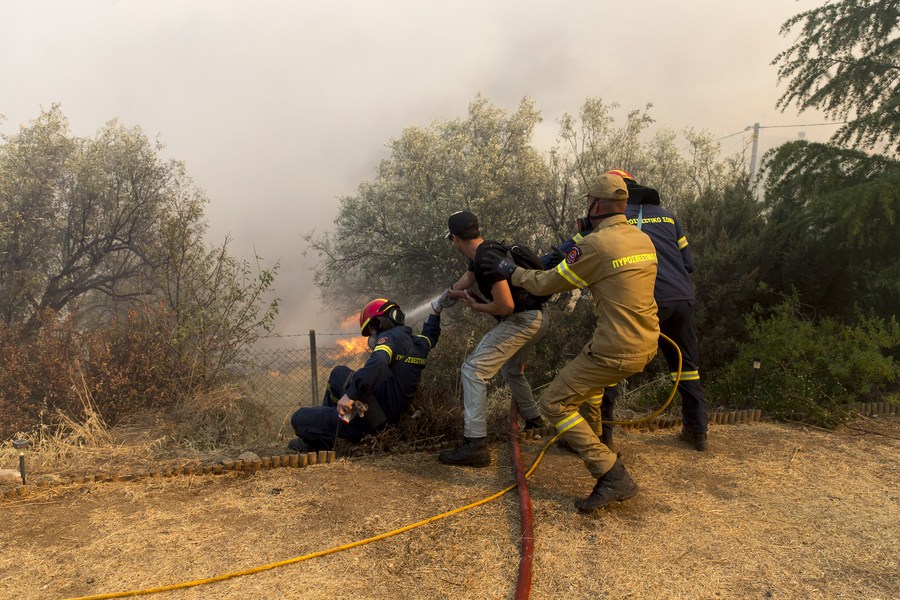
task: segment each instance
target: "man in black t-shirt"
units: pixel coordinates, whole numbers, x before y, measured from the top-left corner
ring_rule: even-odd
[[[459,447],[440,452],[439,461],[445,464],[484,467],[490,464],[490,456],[487,450],[487,383],[498,371],[502,373],[520,413],[525,420],[525,430],[543,428],[543,422],[530,385],[524,374],[525,362],[536,342],[544,335],[548,323],[547,314],[536,304],[529,301],[530,296],[516,295],[506,279],[495,273],[491,273],[482,263],[488,253],[501,253],[500,244],[483,240],[476,216],[469,211],[461,211],[449,216],[447,237],[458,251],[469,259],[468,269],[450,288],[450,299],[463,299],[471,310],[494,316],[498,322],[482,339],[462,365],[461,373],[464,401],[464,440]]]

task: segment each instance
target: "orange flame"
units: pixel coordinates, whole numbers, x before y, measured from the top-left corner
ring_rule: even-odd
[[[336,342],[338,346],[342,349],[342,356],[363,354],[370,351],[367,338],[358,336],[346,339],[338,339]]]

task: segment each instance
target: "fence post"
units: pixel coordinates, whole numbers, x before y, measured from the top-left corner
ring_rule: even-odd
[[[311,383],[312,399],[311,406],[315,406],[319,395],[318,391],[317,370],[316,336],[314,328],[309,331],[310,356],[311,368]]]

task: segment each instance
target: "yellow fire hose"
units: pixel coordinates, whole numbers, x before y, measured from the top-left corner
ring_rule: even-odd
[[[419,527],[488,503],[515,489],[517,485],[513,484],[496,493],[474,502],[402,527],[398,529],[329,549],[314,552],[292,558],[247,569],[223,574],[207,578],[151,588],[77,597],[69,600],[96,600],[146,595],[198,586],[257,573],[327,555],[336,553],[394,536]],[[609,423],[618,425],[637,424],[651,420],[663,412],[673,399],[681,378],[682,356],[679,348],[671,339],[661,333],[660,336],[669,342],[677,350],[679,359],[677,375],[668,399],[660,408],[646,417],[632,421],[610,421]],[[542,449],[525,474],[526,480],[532,474],[549,448],[557,441],[561,434],[557,433]]]

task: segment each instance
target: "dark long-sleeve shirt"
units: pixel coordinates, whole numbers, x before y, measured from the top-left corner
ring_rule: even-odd
[[[351,380],[346,393],[350,399],[366,402],[371,397],[377,398],[390,423],[396,422],[415,397],[422,371],[426,365],[429,352],[436,346],[441,332],[439,315],[430,315],[424,324],[421,334],[414,335],[410,327],[404,326],[397,326],[383,332],[378,336],[375,348],[364,366],[355,372]]]

